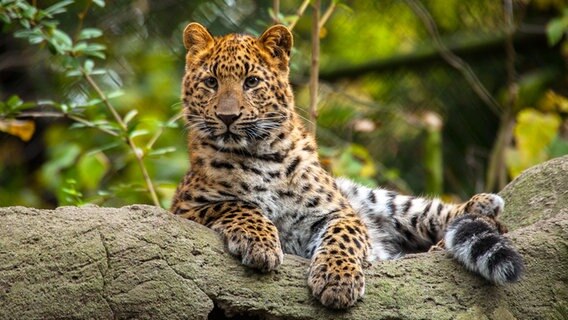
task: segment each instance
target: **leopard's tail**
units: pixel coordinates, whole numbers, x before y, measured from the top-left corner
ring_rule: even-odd
[[[509,240],[500,234],[494,225],[493,225],[483,217],[477,215],[467,214],[453,220],[446,231],[444,239],[446,248],[452,256],[470,270],[481,275],[488,280],[497,284],[503,284],[518,281],[521,277],[524,270],[524,264],[522,258],[512,245]]]

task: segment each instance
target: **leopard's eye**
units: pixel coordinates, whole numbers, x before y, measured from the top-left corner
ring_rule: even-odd
[[[257,86],[259,84],[260,80],[259,78],[254,76],[249,76],[251,77],[247,77],[244,82],[244,88],[247,89],[253,88]]]
[[[205,79],[204,82],[207,87],[212,89],[216,89],[218,85],[217,79],[213,77],[209,77]]]

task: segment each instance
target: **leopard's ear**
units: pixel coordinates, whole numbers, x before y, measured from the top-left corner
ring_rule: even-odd
[[[188,52],[188,55],[192,55],[204,49],[206,49],[214,44],[214,40],[213,37],[205,27],[198,23],[192,22],[187,25],[184,30],[183,35],[183,39],[184,45]]]
[[[273,57],[281,59],[285,61],[286,65],[288,61],[293,43],[293,38],[292,34],[288,28],[283,25],[274,25],[266,30],[259,38],[260,43],[270,52]]]

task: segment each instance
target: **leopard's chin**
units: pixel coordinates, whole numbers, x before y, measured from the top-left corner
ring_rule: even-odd
[[[244,137],[228,131],[224,133],[213,137],[213,140],[216,145],[222,148],[246,148],[249,144],[249,140]]]

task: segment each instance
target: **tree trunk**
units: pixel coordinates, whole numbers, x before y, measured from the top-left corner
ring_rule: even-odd
[[[224,250],[219,237],[207,228],[178,218],[161,209],[149,206],[137,205],[122,208],[64,207],[54,210],[42,210],[20,207],[0,208],[0,319],[127,319],[200,319],[226,317],[286,319],[533,319],[565,316],[568,308],[568,156],[551,161],[529,170],[503,190],[507,202],[505,219],[516,229],[508,234],[526,261],[526,274],[519,284],[497,287],[468,272],[442,252],[412,255],[400,260],[376,263],[366,271],[366,296],[356,306],[346,311],[332,311],[324,309],[310,294],[306,284],[307,260],[288,255],[278,271],[268,274],[260,274],[243,266]]]

